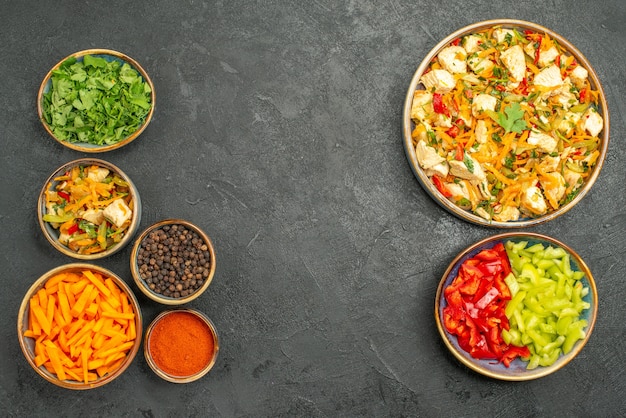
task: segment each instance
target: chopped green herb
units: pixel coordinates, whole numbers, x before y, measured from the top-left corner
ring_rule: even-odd
[[[43,117],[53,133],[59,140],[74,143],[87,143],[99,145],[114,144],[126,138],[138,129],[144,121],[152,107],[151,98],[151,89],[138,72],[128,64],[116,60],[108,61],[103,57],[84,55],[82,62],[73,57],[67,60],[56,70],[52,72],[50,90],[43,95]]]
[[[504,128],[506,132],[511,132],[522,133],[523,130],[528,128],[525,120],[523,119],[524,115],[524,111],[520,107],[519,103],[515,102],[508,107],[504,108],[504,112],[497,112],[498,119],[496,121]]]
[[[466,153],[463,160],[463,162],[467,168],[470,173],[474,173],[474,164],[472,159]]]

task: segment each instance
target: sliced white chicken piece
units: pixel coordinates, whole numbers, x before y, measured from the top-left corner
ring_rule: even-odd
[[[539,72],[534,78],[533,83],[538,86],[543,87],[551,88],[560,86],[563,82],[560,71],[558,67],[554,65],[550,65]]]
[[[463,73],[467,72],[467,66],[466,62],[467,54],[464,48],[460,46],[450,46],[441,50],[437,56],[442,68],[453,74],[458,73]]]
[[[423,75],[420,80],[424,86],[427,91],[433,91],[441,93],[446,93],[452,90],[456,86],[456,81],[454,77],[451,73],[446,70],[442,69],[435,69]]]
[[[526,72],[526,65],[524,53],[522,48],[520,45],[516,45],[509,48],[500,54],[500,58],[508,70],[510,74],[514,81],[520,82],[524,79]]]
[[[513,30],[509,29],[498,28],[493,31],[493,36],[496,40],[498,43],[502,43],[506,41],[508,36],[512,39],[514,39],[515,35]]]
[[[471,54],[480,51],[480,45],[483,41],[483,38],[477,35],[472,34],[463,38],[462,45],[467,53],[467,54]]]
[[[544,198],[541,191],[538,187],[534,186],[530,186],[524,190],[522,194],[520,203],[521,207],[530,213],[537,215],[543,214],[547,212],[547,206]]]
[[[486,179],[486,175],[481,166],[478,162],[470,156],[466,154],[465,158],[469,160],[470,170],[464,161],[452,160],[448,161],[450,168],[450,173],[454,176],[472,181],[481,181]]]
[[[488,58],[479,57],[478,55],[468,58],[467,63],[471,70],[478,75],[490,71],[494,67],[494,63]]]
[[[582,127],[585,130],[592,136],[596,136],[602,131],[603,127],[603,118],[597,112],[594,108],[589,108],[583,115],[581,119]]]
[[[475,117],[479,117],[484,110],[489,110],[494,111],[497,103],[497,99],[491,95],[482,93],[478,95],[473,99],[472,106],[472,115]]]
[[[536,130],[531,130],[527,140],[527,143],[536,147],[540,151],[549,154],[556,151],[558,144],[557,139],[550,135],[540,132]]]
[[[572,70],[572,71],[569,75],[574,85],[579,89],[584,87],[588,76],[588,71],[583,67],[579,65]]]
[[[445,162],[445,158],[439,155],[434,147],[428,146],[425,141],[421,140],[416,145],[416,155],[418,162],[423,169],[428,169],[433,167],[441,163]]]
[[[499,211],[494,212],[493,219],[500,222],[517,221],[520,216],[520,211],[516,207],[508,205],[504,205],[499,208]]]
[[[559,51],[553,46],[547,50],[543,51],[544,50],[540,51],[540,52],[537,64],[542,68],[554,63],[555,59],[559,56]]]
[[[434,112],[432,102],[433,97],[431,93],[424,90],[417,90],[414,92],[413,99],[411,109],[411,119],[414,120],[424,121],[428,119]]]

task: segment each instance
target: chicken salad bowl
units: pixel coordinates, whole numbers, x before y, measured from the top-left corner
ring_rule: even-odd
[[[607,153],[609,138],[609,114],[603,90],[597,75],[585,57],[563,37],[545,27],[525,21],[503,19],[480,22],[455,31],[431,50],[415,72],[405,99],[403,117],[404,148],[412,170],[423,187],[442,207],[464,220],[484,226],[508,228],[528,227],[554,219],[574,207],[589,191],[599,174]]]

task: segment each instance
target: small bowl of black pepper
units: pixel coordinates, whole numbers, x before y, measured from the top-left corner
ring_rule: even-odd
[[[179,219],[167,219],[156,223],[148,227],[136,240],[131,253],[130,267],[134,281],[142,292],[151,299],[166,305],[181,305],[189,302],[200,296],[208,287],[212,280],[215,270],[215,251],[211,240],[207,234],[195,225],[187,221]]]

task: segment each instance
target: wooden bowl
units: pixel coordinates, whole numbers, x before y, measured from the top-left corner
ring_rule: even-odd
[[[404,103],[403,112],[403,143],[407,159],[418,181],[426,192],[442,207],[450,213],[465,221],[486,227],[507,228],[524,228],[541,224],[554,219],[564,214],[573,208],[589,193],[601,170],[608,151],[610,126],[607,101],[598,76],[587,59],[578,49],[562,36],[557,33],[538,24],[519,20],[507,19],[498,19],[480,22],[469,25],[453,32],[438,43],[424,58],[411,79]],[[548,210],[545,214],[538,216],[523,214],[516,220],[496,220],[492,215],[490,220],[470,210],[463,208],[444,195],[436,186],[430,176],[418,161],[416,149],[413,141],[412,134],[416,126],[411,117],[412,105],[416,90],[426,90],[420,79],[427,71],[431,63],[443,49],[462,37],[495,27],[506,29],[517,29],[522,33],[526,30],[547,35],[558,42],[561,47],[588,71],[588,79],[591,87],[599,93],[599,106],[597,110],[604,120],[604,127],[599,134],[600,142],[598,149],[599,155],[584,184],[580,186],[578,194],[569,201],[555,210]]]
[[[62,145],[71,149],[87,153],[95,153],[111,151],[122,147],[133,141],[146,129],[152,118],[155,107],[156,97],[153,82],[139,63],[132,58],[120,52],[107,49],[88,49],[73,53],[59,61],[45,76],[38,91],[37,104],[38,116],[44,128],[50,136]],[[87,142],[82,138],[71,136],[71,141],[66,138],[62,138],[54,132],[55,129],[46,115],[46,97],[53,87],[52,79],[55,73],[70,60],[83,63],[86,55],[103,59],[107,62],[116,61],[123,65],[127,64],[137,72],[150,89],[149,96],[149,102],[150,106],[146,114],[146,109],[142,109],[141,114],[135,115],[141,120],[135,130],[127,132],[125,136],[98,143]],[[72,112],[77,111],[73,108]],[[86,129],[83,125],[82,129]]]
[[[97,158],[83,158],[66,163],[55,170],[45,182],[39,196],[37,210],[38,222],[45,237],[52,246],[60,252],[70,257],[77,259],[91,261],[105,258],[123,249],[132,239],[140,223],[142,207],[139,193],[129,176],[112,163]],[[130,198],[128,206],[132,211],[131,217],[125,224],[130,223],[126,228],[120,241],[100,251],[92,253],[82,253],[75,251],[59,240],[61,234],[57,224],[45,220],[48,212],[46,195],[54,190],[61,181],[57,179],[75,167],[95,166],[109,170],[109,174],[114,174],[128,184]]]
[[[19,308],[17,323],[17,332],[20,346],[26,359],[35,372],[49,382],[66,389],[81,390],[91,389],[102,386],[116,379],[129,367],[140,348],[142,338],[142,314],[137,299],[129,286],[118,275],[107,269],[88,263],[74,263],[57,267],[49,271],[36,280],[26,293]],[[117,368],[88,383],[71,379],[69,375],[63,380],[43,366],[37,364],[37,358],[35,339],[26,335],[30,322],[29,318],[31,314],[31,299],[40,289],[44,288],[49,280],[61,274],[80,274],[86,270],[99,274],[106,278],[110,278],[120,291],[125,293],[130,307],[134,313],[134,319],[130,320],[134,329],[135,338],[125,340],[125,342],[132,342],[132,347],[128,349],[124,358]],[[92,319],[96,320],[100,318],[102,314],[100,310]],[[71,328],[66,326],[61,328],[69,333]],[[57,340],[57,346],[60,347],[60,336]],[[56,303],[61,306],[60,296]],[[52,326],[54,330],[54,324],[58,324],[55,319]],[[81,313],[77,318],[83,318]],[[85,320],[86,325],[90,321]]]
[[[131,254],[130,261],[130,267],[133,278],[136,284],[143,293],[151,299],[165,305],[181,305],[189,302],[197,298],[206,291],[212,281],[216,267],[214,246],[209,236],[201,229],[197,226],[187,221],[179,219],[168,219],[157,222],[145,229],[135,241]],[[163,228],[170,228],[174,226],[182,226],[188,230],[196,233],[206,248],[200,251],[209,262],[209,270],[198,274],[202,274],[202,284],[191,293],[185,293],[178,296],[155,291],[146,280],[150,278],[143,271],[138,261],[142,245],[146,239],[148,239],[151,233]],[[182,276],[182,269],[171,268],[177,272],[175,278],[183,283]],[[185,258],[183,262],[188,261]]]
[[[219,349],[219,338],[214,324],[204,313],[193,309],[175,309],[161,312],[147,328],[144,341],[144,353],[147,363],[156,375],[167,381],[175,383],[189,383],[200,379],[210,371],[216,362]],[[166,346],[157,346],[157,333],[171,331],[172,325],[166,327],[164,322],[176,315],[188,315],[196,322],[193,329],[179,328],[181,332],[189,334],[182,336],[179,344],[176,336],[168,335],[160,335],[160,342],[167,342]],[[183,372],[176,369],[190,366],[192,362],[183,360],[185,353],[180,353],[181,350],[192,350],[204,349],[208,351],[196,353],[204,357],[199,365],[194,364],[197,370],[190,373]],[[201,344],[185,344],[181,342],[186,338],[192,338],[198,342],[200,332],[206,334],[203,339],[207,346],[206,348]],[[159,355],[167,357],[173,353],[178,353],[177,358],[167,361],[160,359]],[[175,369],[169,369],[170,363],[175,363]],[[165,325],[160,328],[160,324]]]
[[[492,236],[474,243],[456,256],[443,275],[436,293],[434,314],[437,327],[445,345],[458,361],[472,370],[483,375],[499,380],[520,381],[535,379],[551,374],[564,367],[574,359],[581,351],[589,339],[593,330],[597,316],[598,302],[597,290],[591,271],[582,259],[574,250],[558,240],[541,234],[509,232]],[[573,271],[583,272],[584,276],[580,280],[590,292],[582,299],[589,304],[589,309],[584,310],[579,318],[587,321],[584,338],[578,340],[570,351],[566,354],[561,353],[557,361],[549,366],[527,369],[528,362],[517,358],[507,367],[496,360],[474,358],[460,346],[456,336],[450,333],[444,325],[444,317],[443,310],[448,304],[444,295],[444,289],[449,286],[458,275],[460,266],[467,260],[475,256],[484,249],[492,249],[496,244],[510,242],[517,243],[528,242],[528,246],[541,243],[544,247],[550,246],[563,248],[570,258],[570,266]]]

